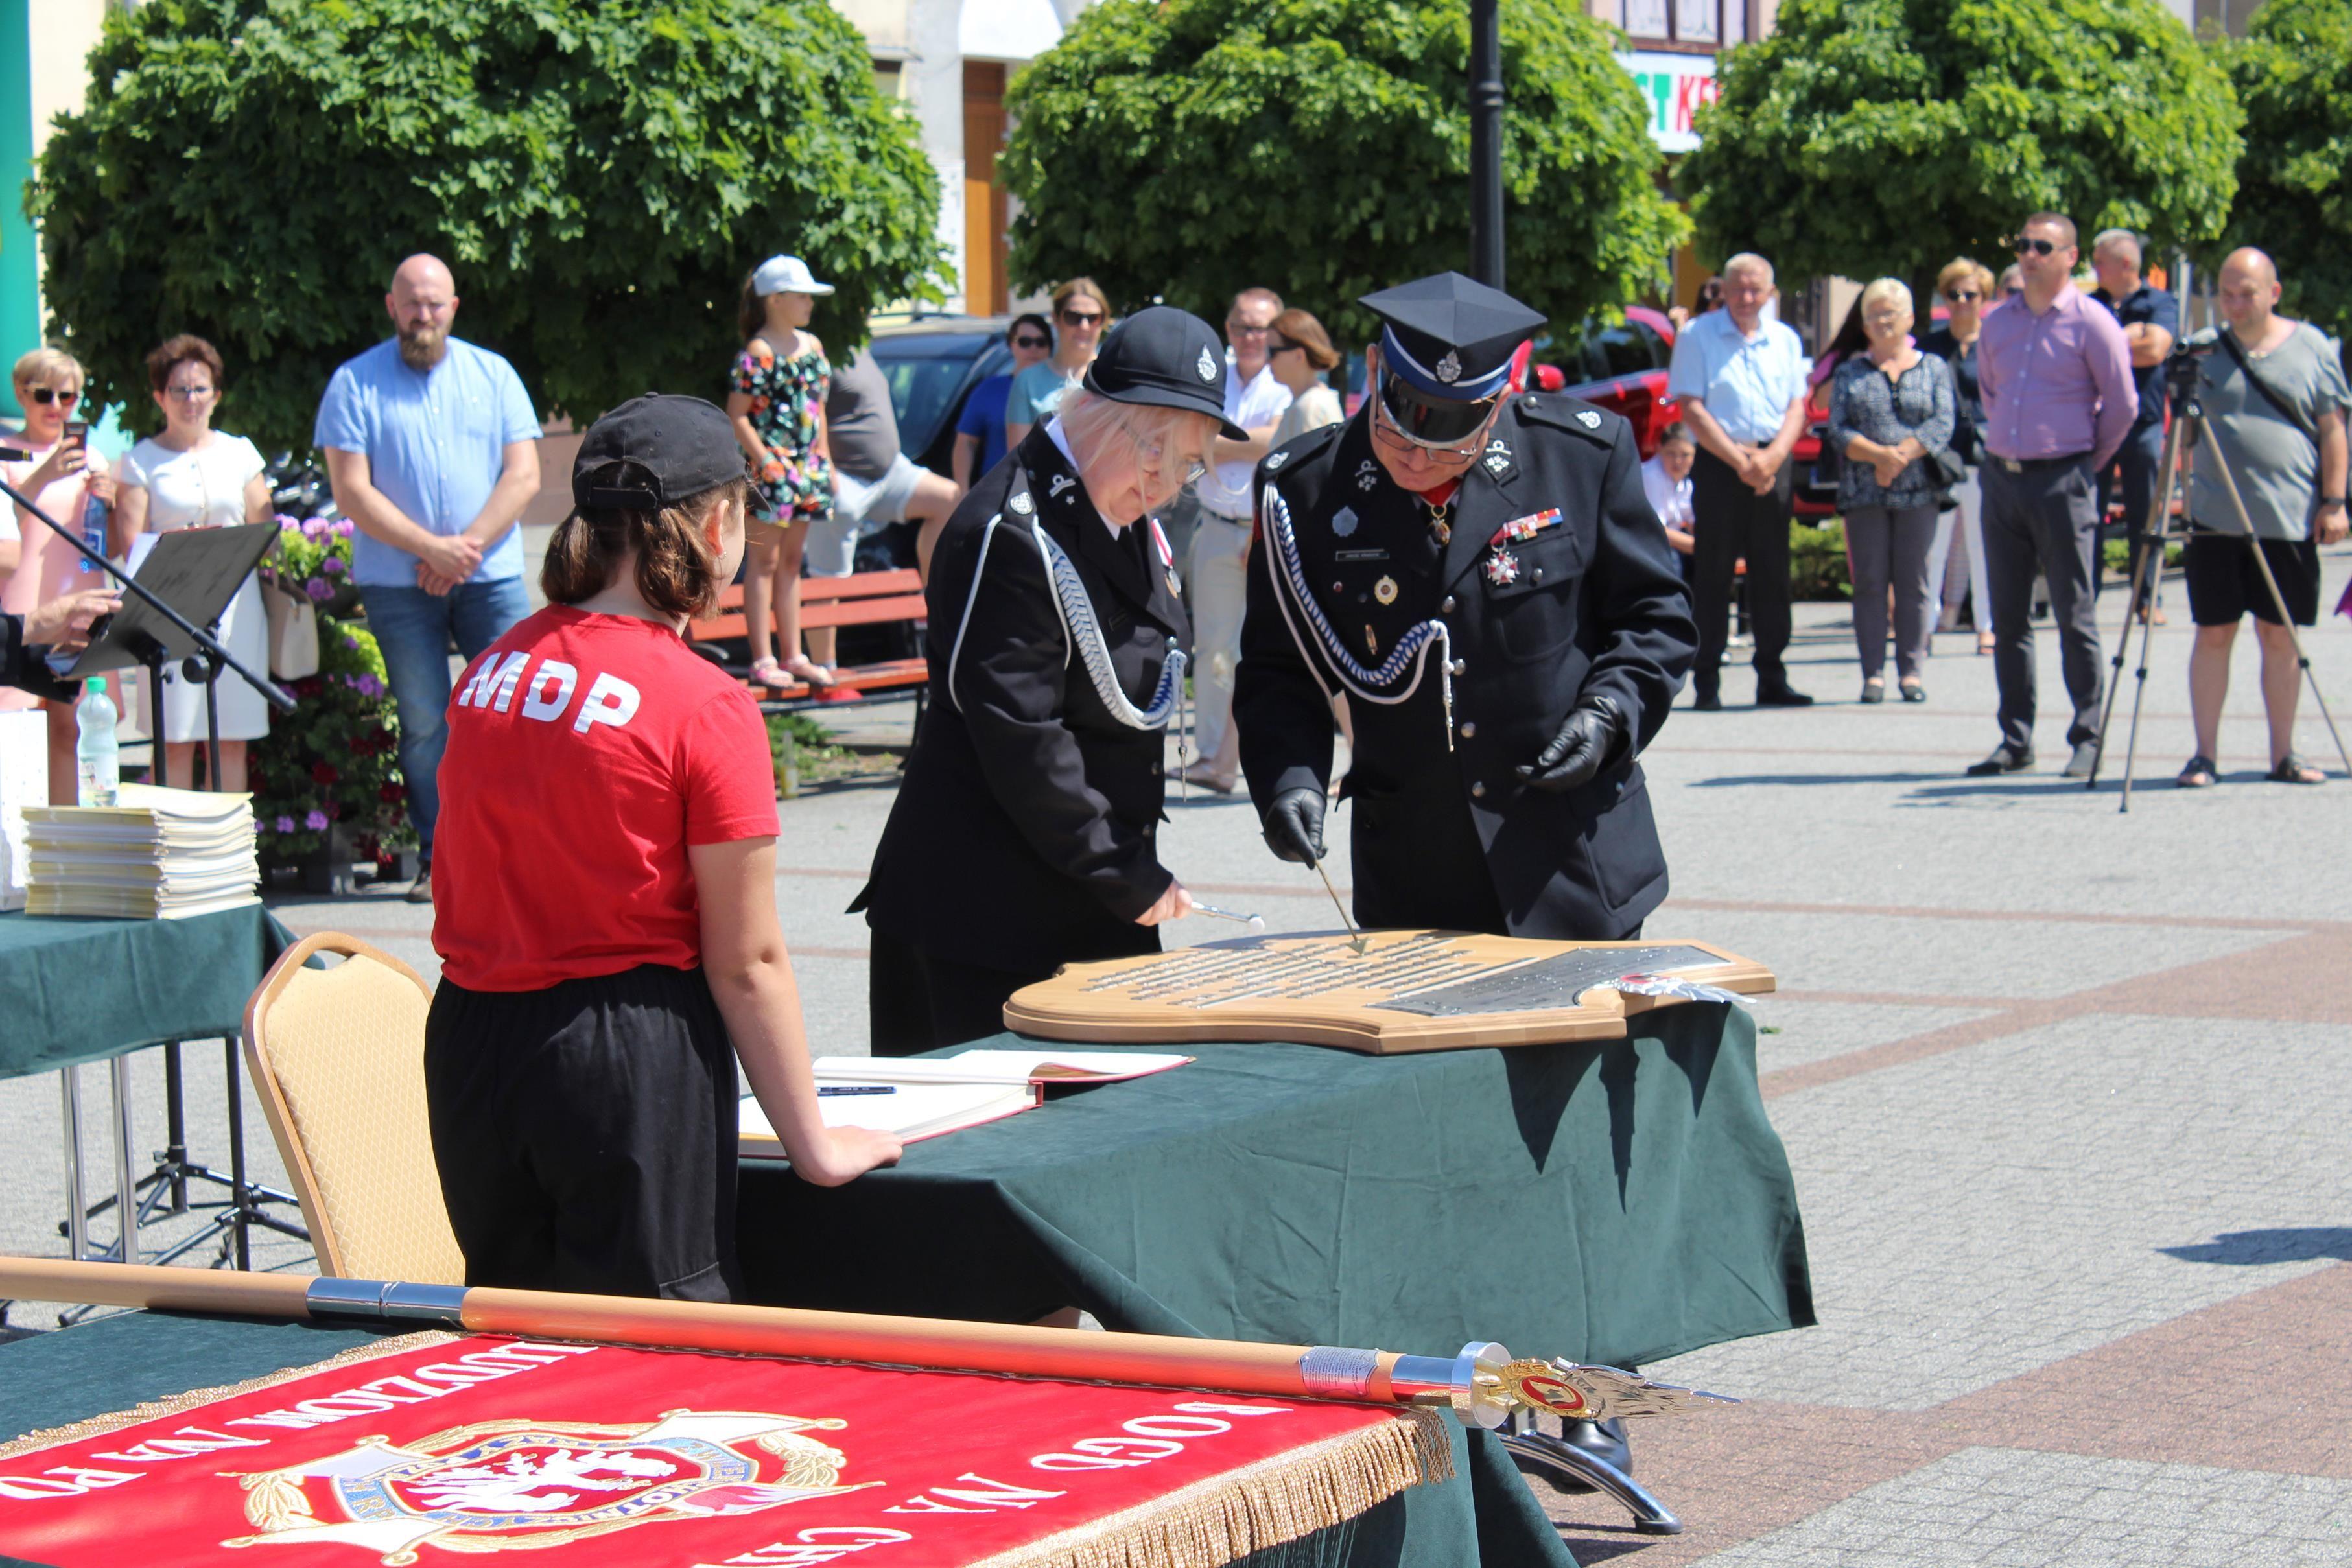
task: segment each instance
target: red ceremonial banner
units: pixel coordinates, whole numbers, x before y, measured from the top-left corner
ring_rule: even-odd
[[[1408,1485],[1447,1473],[1446,1439],[1434,1416],[1354,1406],[434,1333],[412,1335],[233,1389],[209,1391],[0,1447],[0,1552],[63,1568],[237,1564],[237,1568],[384,1568],[521,1549],[534,1568],[791,1568],[853,1560],[861,1568],[1048,1568],[1103,1559],[1115,1536],[1132,1563],[1223,1563],[1349,1519]]]

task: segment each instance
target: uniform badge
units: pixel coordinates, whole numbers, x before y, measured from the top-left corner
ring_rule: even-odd
[[[1386,606],[1394,603],[1399,594],[1399,585],[1392,577],[1382,575],[1374,584],[1373,596],[1380,604]]]
[[[1216,379],[1216,363],[1208,348],[1203,347],[1196,362],[1196,370],[1203,382],[1213,382]]]
[[[1486,457],[1485,465],[1491,473],[1499,476],[1510,466],[1509,459],[1507,455],[1495,454]]]
[[[1075,487],[1076,481],[1066,473],[1054,475],[1049,484],[1049,496],[1055,498],[1065,498],[1065,493]]]
[[[1515,556],[1507,550],[1498,550],[1485,562],[1485,574],[1491,584],[1499,587],[1513,583],[1519,575],[1519,564]]]
[[[1366,458],[1360,461],[1355,477],[1359,491],[1369,492],[1377,483],[1379,470],[1374,459]]]
[[[1601,423],[1601,415],[1594,411],[1588,410],[1580,412],[1577,416],[1579,422],[1589,430],[1598,430]]]
[[[1377,635],[1372,626],[1366,624],[1363,629],[1365,644],[1368,656],[1377,657],[1379,653]]]
[[[1458,381],[1462,371],[1462,364],[1457,352],[1450,349],[1434,367],[1434,372],[1439,381],[1449,385]]]
[[[1015,513],[1024,516],[1030,515],[1034,508],[1034,504],[1027,491],[1015,492],[1009,499],[1008,504],[1010,509]]]
[[[1507,443],[1500,436],[1491,440],[1486,451],[1491,454],[1499,454],[1505,456],[1509,456],[1509,450]]]
[[[1359,518],[1350,507],[1343,507],[1334,514],[1330,521],[1331,531],[1337,537],[1344,538],[1352,536],[1359,525]]]
[[[1286,464],[1289,455],[1286,449],[1270,454],[1265,460],[1265,467],[1270,472],[1278,469]]]

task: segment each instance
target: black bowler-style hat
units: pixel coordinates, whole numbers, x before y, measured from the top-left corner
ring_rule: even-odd
[[[745,456],[724,412],[700,398],[646,393],[611,410],[593,424],[583,438],[573,465],[572,484],[575,509],[659,511],[731,480],[748,477]],[[616,464],[635,464],[650,477],[618,484],[595,482],[597,475]]]
[[[1165,407],[1203,414],[1216,420],[1227,439],[1247,441],[1249,433],[1224,417],[1223,392],[1226,369],[1222,340],[1204,320],[1179,308],[1155,305],[1123,319],[1105,336],[1083,381],[1085,389],[1115,402]]]

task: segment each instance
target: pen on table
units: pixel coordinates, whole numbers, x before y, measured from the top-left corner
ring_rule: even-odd
[[[897,1092],[896,1087],[891,1085],[819,1085],[818,1092],[820,1097],[891,1094]]]

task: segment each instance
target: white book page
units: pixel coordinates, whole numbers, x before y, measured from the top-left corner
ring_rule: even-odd
[[[814,1070],[820,1082],[856,1080],[908,1083],[1024,1083],[1038,1078],[1070,1082],[1140,1076],[1188,1064],[1196,1058],[1182,1054],[1048,1050],[1034,1051],[972,1050],[947,1058],[877,1058],[827,1056],[816,1058]]]

